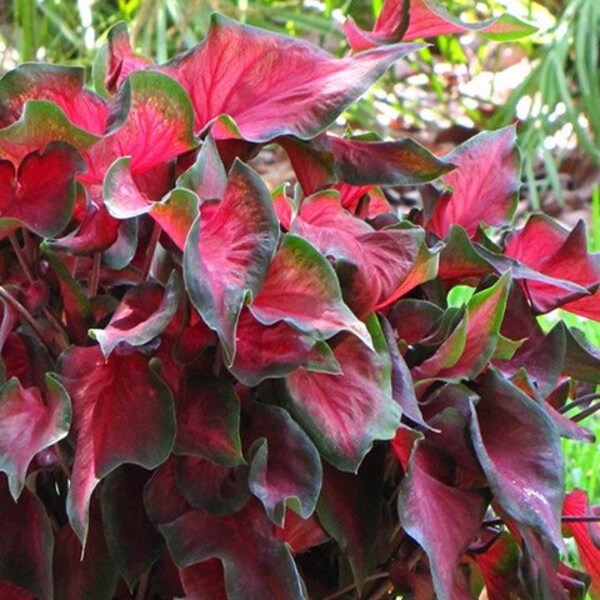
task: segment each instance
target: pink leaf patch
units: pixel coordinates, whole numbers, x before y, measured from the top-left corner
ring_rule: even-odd
[[[94,489],[100,480],[123,463],[138,464],[147,468],[154,468],[163,462],[172,450],[175,438],[175,418],[171,394],[145,356],[137,352],[120,353],[114,351],[105,362],[99,346],[85,348],[75,347],[62,354],[60,362],[61,380],[72,397],[76,445],[76,451],[71,488],[67,500],[67,508],[71,524],[81,541],[85,543],[88,526],[88,505]]]
[[[194,148],[196,143],[193,133],[193,110],[186,93],[174,80],[159,73],[147,71],[134,71],[129,77],[121,89],[117,98],[112,117],[118,124],[112,127],[106,136],[83,154],[89,169],[80,179],[83,183],[94,184],[101,184],[108,169],[115,160],[124,156],[131,156],[131,175],[139,175]]]
[[[0,160],[0,221],[8,220],[12,223],[24,225],[40,236],[51,237],[60,232],[68,223],[71,217],[75,195],[74,177],[84,169],[83,163],[72,147],[61,143],[52,143],[42,151],[29,154],[23,160],[16,171],[9,161]]]
[[[70,67],[31,63],[22,65],[4,75],[0,81],[0,127],[4,128],[14,124],[20,119],[28,101],[44,101],[58,106],[71,123],[79,128],[97,136],[102,135],[106,129],[109,113],[109,108],[105,100],[84,87],[85,69],[78,67]]]
[[[7,473],[11,495],[17,500],[23,489],[28,467],[35,454],[64,438],[69,430],[71,419],[71,408],[68,396],[65,390],[51,374],[46,374],[47,389],[44,400],[39,388],[23,388],[17,378],[12,378],[0,388],[0,471]]]
[[[505,41],[517,39],[534,33],[537,29],[508,14],[478,23],[467,23],[450,15],[434,0],[385,0],[383,7],[372,31],[366,31],[360,28],[350,18],[344,25],[344,31],[349,43],[354,50],[362,50],[403,40],[434,37],[440,35],[459,34],[471,31],[481,33],[492,40]]]
[[[505,225],[512,216],[516,207],[517,193],[520,186],[520,159],[516,145],[516,132],[513,126],[493,132],[484,132],[469,140],[444,157],[449,162],[457,166],[455,170],[443,176],[442,180],[452,188],[452,193],[442,194],[435,205],[432,215],[426,225],[426,229],[435,233],[442,239],[447,235],[452,225],[461,225],[472,239],[481,223],[493,226]]]
[[[235,352],[235,333],[241,309],[248,295],[255,296],[261,287],[277,245],[279,227],[268,190],[258,175],[243,163],[236,161],[229,175],[224,198],[213,212],[208,204],[202,204],[200,217],[196,220],[187,239],[184,255],[184,277],[187,290],[194,305],[204,320],[219,336],[229,363],[233,363]]]
[[[371,350],[356,338],[347,334],[334,346],[334,355],[343,372],[338,375],[310,372],[302,367],[285,379],[286,405],[292,414],[310,435],[323,457],[340,469],[347,471],[356,471],[366,453],[370,450],[375,440],[392,439],[399,425],[401,410],[391,396],[391,367],[387,345],[375,316],[371,316],[367,324],[372,337],[375,351]]]
[[[205,40],[189,52],[160,67],[161,71],[176,79],[189,94],[194,107],[197,133],[219,116],[225,113],[234,119],[243,139],[254,142],[265,142],[282,135],[292,135],[304,139],[312,138],[329,125],[396,61],[419,47],[410,44],[378,49],[342,59],[337,59],[308,43],[235,23],[219,15],[214,15]],[[211,130],[215,139],[230,138],[232,133],[220,123]]]
[[[256,386],[266,378],[279,378],[287,375],[303,365],[310,370],[334,373],[339,372],[339,366],[326,343],[315,339],[309,335],[295,329],[283,321],[270,325],[264,325],[255,319],[247,308],[242,309],[237,330],[236,355],[233,364],[228,367],[232,374],[247,386]]]

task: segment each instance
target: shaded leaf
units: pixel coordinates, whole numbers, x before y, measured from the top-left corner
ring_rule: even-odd
[[[233,387],[229,382],[218,379],[194,377],[187,381],[178,400],[177,407],[177,418],[178,424],[175,451],[179,454],[189,454],[198,455],[224,466],[236,466],[243,462],[239,429],[240,425],[240,402]]]
[[[471,421],[471,436],[476,454],[485,473],[495,499],[505,512],[524,526],[528,526],[560,548],[562,544],[560,529],[560,515],[564,494],[564,471],[563,456],[558,433],[554,424],[544,409],[491,368],[474,388],[481,400],[473,410],[473,417]]]
[[[102,486],[101,502],[105,537],[110,554],[131,591],[141,577],[158,559],[165,549],[164,539],[151,523],[144,508],[142,493],[150,475],[146,470],[134,465],[123,465],[107,477]]]
[[[26,590],[42,600],[53,600],[52,559],[54,543],[50,520],[42,503],[29,489],[24,488],[17,503],[12,498],[5,477],[0,474],[0,509],[2,532],[0,539],[0,578],[5,579]]]

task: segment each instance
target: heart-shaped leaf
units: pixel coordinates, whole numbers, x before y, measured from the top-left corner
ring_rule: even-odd
[[[260,503],[256,500],[251,502],[238,513],[226,516],[215,516],[198,509],[189,510],[172,522],[160,526],[176,564],[182,568],[212,558],[218,558],[223,562],[226,589],[229,600],[306,600],[306,594],[297,569],[286,545],[274,536],[272,523],[265,514]]]
[[[23,489],[29,464],[37,453],[67,436],[71,421],[71,405],[66,391],[51,374],[46,374],[46,394],[34,387],[24,389],[17,378],[12,378],[0,388],[0,471],[7,473],[11,495],[17,500]]]
[[[322,470],[319,454],[307,435],[285,410],[280,407],[254,403],[248,407],[250,425],[244,435],[245,439],[253,442],[252,449],[254,453],[250,469],[249,484],[251,492],[261,500],[270,519],[278,525],[282,525],[286,512],[286,504],[291,506],[304,519],[308,518],[314,511],[321,488]]]
[[[310,372],[304,368],[300,368],[285,379],[285,391],[286,405],[293,416],[309,434],[323,457],[341,470],[356,471],[366,453],[370,450],[375,440],[392,439],[399,424],[401,409],[391,396],[391,367],[387,345],[374,314],[366,324],[373,339],[374,352],[353,336],[346,334],[333,349],[335,358],[339,362],[342,372],[338,375]]]
[[[143,283],[129,289],[118,306],[107,326],[103,329],[89,329],[89,335],[99,343],[103,353],[106,359],[119,343],[125,342],[132,346],[141,346],[147,343],[160,334],[167,326],[175,315],[182,293],[182,284],[177,272],[173,271],[164,290],[161,285],[151,282]]]
[[[177,414],[178,426],[175,450],[178,454],[191,454],[201,456],[223,466],[236,466],[243,462],[239,429],[240,423],[240,402],[232,385],[225,380],[195,377],[187,381],[180,395],[177,405]]]
[[[237,24],[219,15],[214,15],[207,35],[203,42],[189,52],[158,68],[176,80],[188,91],[194,107],[197,133],[219,115],[226,114],[233,118],[242,137],[246,140],[259,143],[268,141],[282,135],[293,135],[303,139],[312,138],[329,125],[395,62],[419,47],[411,44],[393,46],[338,59],[306,42]],[[219,123],[211,131],[215,138],[231,138],[231,133]]]
[[[547,312],[563,304],[565,309],[594,318],[598,316],[595,304],[595,297],[586,295],[588,290],[594,291],[600,282],[600,264],[597,257],[588,255],[585,227],[582,221],[570,232],[556,221],[544,215],[531,215],[524,228],[510,236],[506,249],[506,255],[547,277],[574,283],[579,287],[575,291],[554,285],[549,281],[525,280],[522,285],[532,304],[539,313]]]
[[[236,161],[229,175],[224,198],[215,210],[210,211],[211,205],[202,204],[200,216],[195,222],[188,236],[184,253],[184,277],[187,290],[194,305],[206,323],[217,332],[229,363],[233,363],[235,352],[235,333],[240,313],[248,294],[255,296],[261,287],[277,245],[279,227],[268,190],[258,175],[243,163]]]
[[[454,165],[456,169],[444,175],[442,180],[453,189],[450,194],[442,194],[435,205],[433,212],[426,225],[427,230],[436,233],[441,239],[446,236],[452,225],[461,225],[472,239],[482,222],[492,226],[504,225],[511,219],[516,207],[517,193],[520,186],[520,159],[516,144],[516,131],[514,127],[508,127],[497,131],[482,133],[472,138],[443,158]]]
[[[299,330],[310,334],[317,339],[327,339],[342,331],[350,331],[366,344],[371,346],[370,336],[364,324],[358,320],[342,300],[342,293],[333,267],[314,247],[300,237],[289,235],[285,235],[270,265],[263,286],[249,308],[254,317],[267,326],[283,320]]]
[[[27,154],[16,171],[10,161],[0,160],[0,222],[6,219],[23,225],[42,237],[51,237],[59,233],[68,223],[71,217],[75,195],[75,175],[84,171],[84,166],[79,156],[72,147],[62,143],[52,143],[42,151]]]
[[[175,419],[172,396],[168,388],[155,372],[155,368],[142,353],[131,351],[125,353],[113,352],[105,361],[99,346],[70,348],[62,355],[59,364],[62,382],[71,395],[76,439],[76,450],[72,481],[67,500],[67,508],[71,524],[80,540],[85,543],[88,526],[88,509],[90,498],[98,482],[121,464],[132,463],[148,468],[154,468],[166,460],[173,447],[175,439]]]

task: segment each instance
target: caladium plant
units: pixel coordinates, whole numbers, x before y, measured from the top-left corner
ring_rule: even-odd
[[[116,25],[94,67],[95,92],[85,86],[82,68],[24,64],[0,79],[0,527],[0,594],[1,598],[275,600],[404,597],[462,600],[486,594],[488,599],[580,598],[599,591],[600,538],[584,491],[566,493],[560,436],[590,442],[593,436],[565,413],[580,406],[588,415],[600,377],[600,354],[563,323],[544,333],[535,317],[558,307],[598,320],[600,262],[587,252],[583,225],[570,232],[548,217],[536,215],[515,230],[513,220],[519,184],[519,158],[514,127],[479,134],[446,156],[436,156],[410,139],[378,140],[336,135],[330,130],[337,117],[390,67],[421,46],[405,41],[467,29],[428,0],[388,0],[371,33],[349,21],[346,30],[353,52],[338,59],[312,45],[215,17],[203,43],[161,66],[134,53],[124,26]],[[270,189],[250,164],[265,146],[276,144],[287,152],[298,184]],[[386,201],[385,186],[418,186],[424,202],[406,215]],[[501,39],[528,33],[529,27],[507,16],[474,28]],[[587,574],[565,565],[563,535],[575,536]],[[448,300],[459,285],[473,288],[463,305]]]

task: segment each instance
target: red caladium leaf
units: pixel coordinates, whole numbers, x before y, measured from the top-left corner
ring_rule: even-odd
[[[345,300],[359,317],[367,317],[376,305],[388,302],[390,297],[395,297],[399,289],[405,285],[407,277],[414,268],[423,244],[423,230],[416,228],[398,228],[375,231],[365,222],[351,215],[341,207],[337,192],[326,191],[305,199],[302,204],[298,216],[292,221],[292,232],[306,239],[324,255],[333,258],[346,295]]]
[[[199,215],[199,198],[195,193],[183,188],[174,188],[160,201],[151,201],[141,190],[136,180],[131,173],[131,159],[126,156],[115,161],[108,170],[104,181],[103,192],[105,205],[111,215],[117,219],[129,219],[146,213],[150,214],[180,250],[184,249],[187,236],[194,221]]]
[[[195,111],[196,131],[200,131],[219,115],[226,114],[233,118],[242,137],[246,140],[259,143],[268,141],[282,135],[293,135],[302,139],[310,139],[331,124],[343,110],[353,102],[380,77],[391,64],[420,46],[410,44],[393,46],[366,52],[348,58],[336,59],[324,51],[303,41],[237,24],[219,15],[213,15],[210,28],[204,41],[187,53],[160,67],[161,71],[179,81],[189,94]],[[219,122],[212,130],[214,138],[230,138],[233,134]]]
[[[568,290],[542,281],[527,280],[522,283],[525,291],[536,311],[542,313],[547,312],[559,306],[591,318],[600,318],[594,297],[583,298],[581,306],[576,299],[586,295],[586,290],[594,291],[600,282],[600,264],[597,257],[588,255],[584,224],[581,220],[576,227],[570,232],[553,219],[544,215],[531,215],[524,228],[510,236],[506,248],[506,255],[543,274],[556,279],[574,283],[580,286],[579,291]]]
[[[251,491],[263,504],[270,519],[277,525],[283,525],[287,504],[291,507],[303,518],[309,518],[314,511],[321,488],[322,472],[320,457],[315,447],[307,435],[285,410],[279,407],[261,404],[254,402],[246,408],[251,422],[244,434],[245,441],[253,441],[250,451],[253,455],[249,475],[249,486]]]
[[[278,322],[273,325],[264,325],[255,319],[247,308],[243,308],[238,322],[235,359],[229,370],[239,381],[251,387],[257,385],[266,378],[278,378],[290,374],[303,364],[308,370],[331,373],[340,373],[340,368],[326,342],[318,341],[313,337],[295,329],[283,321]]]
[[[247,504],[251,496],[248,484],[249,467],[244,464],[232,467],[220,465],[199,456],[188,455],[176,458],[176,485],[188,502],[193,506],[204,510],[216,515],[226,515],[238,512]]]
[[[517,193],[520,186],[520,158],[516,145],[516,129],[511,126],[494,132],[484,132],[472,138],[444,157],[450,163],[455,165],[456,169],[443,176],[442,180],[452,188],[452,192],[441,195],[434,207],[433,212],[426,225],[426,229],[435,233],[442,239],[447,235],[452,225],[461,225],[470,237],[474,236],[481,222],[494,226],[504,225],[510,220],[516,207]]]
[[[27,592],[22,588],[15,585],[5,580],[0,580],[0,596],[5,600],[36,600],[36,597],[31,594]]]
[[[132,465],[123,465],[107,477],[102,485],[101,502],[106,542],[111,555],[131,591],[141,577],[158,559],[164,551],[165,543],[163,538],[150,521],[143,504],[143,489],[149,478],[149,472],[140,467]]]
[[[341,470],[355,471],[375,441],[393,438],[399,424],[401,411],[391,394],[391,367],[387,345],[374,314],[367,323],[375,351],[371,350],[355,337],[347,334],[339,340],[333,349],[335,358],[339,362],[342,372],[338,375],[310,372],[304,368],[300,368],[285,379],[285,396],[290,412],[309,434],[323,457]]]
[[[109,108],[104,99],[84,87],[85,72],[83,68],[30,63],[22,65],[4,75],[0,80],[0,127],[4,128],[17,122],[21,117],[27,102],[33,100],[50,102],[60,107],[71,123],[84,130],[98,136],[103,134],[108,124]]]
[[[272,523],[265,514],[259,502],[255,499],[239,512],[228,516],[215,516],[198,509],[189,510],[173,521],[160,526],[176,564],[182,568],[212,558],[219,558],[223,564],[226,590],[229,600],[307,600],[297,569],[287,547],[274,536]]]
[[[177,272],[173,271],[165,287],[153,282],[146,282],[130,288],[115,311],[108,325],[103,329],[89,329],[89,335],[99,343],[103,353],[106,359],[119,343],[125,342],[132,346],[142,346],[158,336],[168,325],[174,316],[181,298],[182,290],[182,283]]]
[[[318,520],[314,515],[308,519],[304,519],[299,516],[292,510],[286,511],[284,523],[281,528],[275,528],[275,534],[277,538],[285,542],[291,549],[294,554],[300,554],[327,541],[329,537],[320,524]]]
[[[223,466],[235,466],[243,463],[239,430],[240,422],[240,402],[233,387],[229,382],[219,379],[195,377],[187,381],[177,402],[177,417],[178,425],[175,452],[179,454],[189,454],[201,456]]]
[[[107,250],[118,240],[120,223],[109,214],[105,206],[98,207],[91,201],[88,205],[86,214],[80,226],[74,235],[70,235],[57,239],[49,240],[45,242],[48,247],[54,250],[65,251],[75,255],[88,255]]]
[[[131,173],[136,176],[196,147],[196,143],[193,133],[193,109],[186,93],[177,82],[159,73],[147,71],[134,71],[127,79],[120,91],[116,101],[114,120],[118,123],[107,135],[83,154],[89,169],[79,180],[88,184],[101,184],[109,167],[115,160],[124,156],[131,156]]]
[[[47,387],[45,393],[34,387],[24,388],[16,378],[12,378],[0,388],[0,471],[5,472],[8,478],[11,495],[17,500],[23,489],[28,467],[35,454],[64,438],[69,430],[71,419],[71,407],[68,395],[62,386],[51,374],[47,374],[45,379]]]
[[[398,507],[400,522],[408,534],[420,544],[427,553],[437,595],[441,598],[466,600],[472,598],[457,563],[479,531],[488,503],[488,497],[483,491],[459,488],[450,478],[449,458],[427,440],[417,440],[414,444],[406,475],[402,481],[398,498]],[[452,515],[444,523],[443,527],[438,526],[440,515]],[[440,425],[442,421],[437,421],[436,426]]]
[[[71,528],[65,525],[57,532],[55,540],[54,565],[55,598],[62,600],[75,600],[83,598],[94,600],[105,600],[109,598],[114,598],[119,577],[119,571],[109,552],[104,534],[100,511],[99,503],[94,502],[91,511],[88,541],[83,556],[80,541]]]
[[[439,4],[437,0],[385,0],[380,14],[372,31],[366,31],[356,25],[352,19],[348,19],[344,25],[344,32],[351,47],[355,50],[361,50],[405,40],[434,37],[439,35],[458,34],[469,32],[479,32],[489,39],[503,41],[518,39],[530,35],[537,29],[508,14],[478,23],[467,23],[448,14]]]
[[[219,559],[210,559],[205,561],[199,562],[190,566],[179,569],[181,580],[188,600],[229,600],[225,588],[223,565]]]
[[[206,323],[217,332],[229,363],[233,363],[235,352],[235,332],[240,313],[248,295],[255,296],[261,287],[277,245],[279,227],[268,190],[258,175],[243,163],[236,161],[229,175],[224,198],[212,212],[209,205],[202,205],[200,216],[195,222],[188,236],[184,253],[184,275],[186,287],[192,302]]]
[[[225,193],[227,178],[227,174],[214,140],[210,134],[204,139],[204,141],[193,165],[180,176],[177,181],[177,186],[191,190],[199,197],[201,201],[223,198]]]
[[[437,158],[425,148],[409,138],[393,141],[367,141],[359,139],[348,139],[327,135],[327,143],[334,156],[336,173],[343,182],[358,186],[373,184],[378,185],[418,185],[432,180],[454,169],[454,161]]]
[[[317,509],[317,515],[322,526],[339,545],[349,560],[359,593],[366,577],[382,557],[380,551],[385,550],[377,542],[386,538],[382,533],[384,526],[383,482],[385,465],[385,452],[380,448],[367,455],[357,474],[343,473],[325,464],[323,475],[323,488]]]
[[[29,489],[25,488],[17,503],[11,496],[6,478],[0,474],[0,509],[2,532],[0,539],[0,578],[5,579],[26,590],[42,600],[52,600],[54,596],[53,591],[52,570],[53,536],[50,522],[43,504]]]
[[[72,481],[67,503],[70,522],[80,540],[85,543],[88,521],[88,507],[91,495],[98,482],[121,464],[132,463],[153,469],[165,460],[173,448],[175,437],[175,418],[172,398],[168,388],[155,372],[155,368],[144,355],[136,351],[124,353],[115,352],[105,361],[99,346],[85,348],[75,346],[62,354],[59,364],[62,381],[72,397],[75,433],[77,442]]]
[[[473,409],[473,417],[471,421],[471,439],[496,501],[508,515],[524,526],[529,526],[560,548],[562,544],[560,529],[560,515],[564,494],[564,467],[559,435],[553,422],[544,409],[504,378],[495,369],[489,369],[474,389],[481,399]]]
[[[519,575],[519,559],[520,553],[518,545],[508,532],[501,532],[485,552],[475,554],[474,557],[481,572],[485,583],[485,588],[488,600],[505,600],[509,598],[527,598],[528,594]]]
[[[371,338],[364,324],[358,320],[342,300],[342,293],[333,267],[317,250],[302,238],[290,235],[285,235],[271,263],[262,287],[249,308],[254,317],[263,324],[270,325],[283,320],[299,330],[310,334],[317,339],[327,339],[342,331],[350,331],[366,344],[371,347]]]
[[[389,350],[392,368],[391,378],[392,384],[392,393],[394,400],[398,403],[402,410],[403,414],[414,422],[427,428],[427,426],[423,419],[417,400],[410,371],[398,349],[398,346],[391,325],[384,317],[380,317],[380,322]]]
[[[59,233],[68,223],[71,217],[75,193],[74,177],[85,169],[81,159],[72,147],[62,143],[52,143],[42,151],[32,153],[26,156],[16,170],[9,161],[0,160],[0,221],[9,220],[12,225],[23,225],[42,237],[51,237]]]
[[[58,278],[66,320],[66,328],[72,341],[77,343],[84,344],[87,339],[87,329],[91,324],[92,318],[92,314],[90,302],[81,285],[72,275],[65,263],[58,258],[57,255],[42,244],[42,248],[45,257],[57,278]]]
[[[0,158],[9,160],[16,166],[23,160],[26,155],[39,150],[54,142],[63,142],[68,144],[79,151],[84,151],[98,142],[101,138],[77,127],[70,122],[60,108],[51,102],[31,100],[26,103],[22,114],[18,121],[0,131]]]
[[[567,522],[563,525],[573,536],[576,542],[580,559],[586,571],[592,578],[590,593],[593,600],[600,598],[600,525],[596,522]],[[563,509],[563,515],[571,517],[588,517],[591,513],[587,493],[577,488],[566,494]]]
[[[122,21],[110,28],[107,37],[107,45],[104,56],[99,55],[94,65],[94,77],[96,81],[96,88],[104,89],[112,95],[119,89],[126,78],[132,71],[143,69],[151,64],[150,60],[134,52],[130,42],[126,24]],[[104,58],[106,64],[100,64]],[[102,77],[102,81],[97,80]]]
[[[506,273],[492,286],[473,295],[467,306],[466,314],[433,356],[414,368],[412,373],[415,381],[421,381],[433,378],[452,380],[464,378],[473,379],[483,370],[494,353],[499,337],[500,327],[503,320],[507,297],[510,286],[510,273]]]

